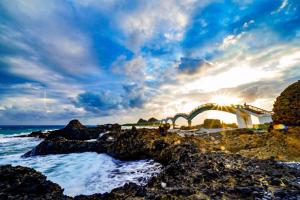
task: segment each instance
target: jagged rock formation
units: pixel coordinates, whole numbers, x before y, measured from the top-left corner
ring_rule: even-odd
[[[70,121],[67,126],[61,129],[47,132],[43,132],[39,131],[33,132],[27,135],[17,136],[15,137],[34,137],[45,138],[49,140],[51,139],[64,138],[68,140],[85,140],[96,139],[102,134],[103,134],[108,131],[114,132],[118,132],[121,131],[121,125],[117,124],[109,124],[99,125],[96,127],[87,127],[83,125],[82,125],[80,121],[75,119]]]
[[[300,186],[297,182],[300,177],[300,171],[283,166],[274,161],[274,158],[280,160],[300,160],[299,145],[300,135],[293,133],[300,130],[294,127],[283,134],[279,131],[262,133],[247,129],[234,130],[206,135],[182,137],[175,133],[169,132],[162,127],[158,129],[136,129],[134,126],[131,130],[111,131],[103,135],[95,141],[88,141],[68,140],[64,138],[47,139],[27,154],[27,156],[38,155],[45,155],[55,153],[66,153],[90,151],[101,153],[106,153],[116,158],[123,160],[153,159],[163,165],[164,169],[157,177],[153,177],[146,186],[140,186],[131,183],[115,189],[111,193],[78,196],[74,199],[84,200],[89,199],[103,199],[107,200],[120,199],[233,199],[296,199],[300,194]],[[267,160],[259,160],[255,158],[261,158]]]
[[[65,128],[68,129],[82,129],[87,128],[83,125],[82,125],[80,121],[76,119],[72,120],[71,120]]]
[[[61,130],[56,131],[56,138],[47,138],[35,148],[25,154],[24,157],[38,155],[56,154],[82,152],[88,152],[107,153],[125,160],[141,158],[151,158],[156,157],[162,149],[175,143],[193,142],[203,151],[224,151],[230,153],[237,153],[249,157],[253,157],[261,159],[267,159],[273,156],[276,160],[289,161],[300,161],[300,127],[291,127],[283,133],[279,130],[274,130],[271,132],[257,132],[247,129],[241,129],[216,133],[208,135],[190,136],[182,137],[175,133],[168,133],[169,123],[157,129],[136,129],[134,126],[132,130],[122,130],[118,131],[114,130],[104,133],[95,141],[73,140],[60,136],[58,133],[60,133],[64,136],[65,132]]]
[[[162,140],[155,151],[157,156],[164,165],[164,169],[157,177],[153,177],[146,186],[141,186],[131,183],[126,184],[122,187],[116,188],[109,193],[89,195],[81,195],[74,198],[76,200],[112,200],[135,199],[233,199],[297,199],[300,194],[300,185],[296,183],[300,176],[299,170],[294,169],[282,166],[273,160],[258,160],[246,158],[238,155],[220,153],[201,153],[196,144],[189,142],[168,145],[166,141]],[[30,176],[31,187],[23,189],[19,196],[12,196],[17,199],[30,194],[43,197],[45,191],[39,192],[31,189],[39,186],[41,181],[34,181],[36,176]],[[16,174],[22,178],[19,184],[21,186],[28,175],[23,173],[15,172],[13,168],[10,172],[0,170],[0,177],[2,181],[2,176],[8,176],[10,180],[14,180]],[[61,196],[60,187],[48,187],[47,194],[52,193],[48,191],[53,189],[53,193],[55,199],[63,199],[67,197]],[[0,185],[0,195],[10,196],[15,194],[13,190],[7,190],[7,182],[4,182],[4,186]],[[136,158],[140,158],[142,154],[137,154],[114,149],[115,154],[124,153],[121,157],[136,156]]]
[[[0,166],[0,199],[9,199],[13,200],[26,199],[35,200],[46,199],[50,200],[51,199],[66,200],[71,199],[63,194],[63,189],[57,184],[50,181],[46,180],[46,176],[45,176],[38,172],[33,169],[25,167],[18,166],[13,168],[11,165]]]
[[[25,135],[14,136],[17,137],[22,137],[20,138],[27,137],[32,137],[43,138],[47,138],[50,133],[50,132],[35,131],[29,134]]]
[[[42,142],[37,146],[30,151],[24,154],[22,157],[28,157],[36,155],[40,155],[59,154],[75,153],[88,152],[93,152],[102,153],[106,150],[102,148],[101,143],[100,143],[96,141],[90,142],[78,140],[68,140],[64,138],[55,138],[53,139],[47,139]]]
[[[285,89],[277,98],[274,104],[274,106],[273,110],[274,114],[272,117],[274,124],[281,124],[295,126],[300,126],[300,80],[298,80],[298,81],[292,84]]]
[[[62,137],[69,140],[82,140],[97,139],[101,133],[104,133],[108,131],[120,131],[121,127],[120,125],[116,124],[107,124],[89,128],[84,126],[77,120],[73,120],[64,128],[59,130],[51,131],[47,137],[47,139],[53,139],[57,138]]]

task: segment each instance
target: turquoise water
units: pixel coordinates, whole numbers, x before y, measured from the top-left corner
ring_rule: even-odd
[[[17,138],[12,136],[31,133],[33,131],[43,130],[41,131],[53,130],[58,128],[62,128],[62,126],[0,126],[0,165],[8,164],[25,166],[33,168],[38,171],[42,172],[51,181],[59,184],[64,190],[64,194],[71,196],[82,194],[90,195],[91,194],[108,192],[115,188],[123,185],[128,182],[133,182],[142,185],[146,183],[149,178],[159,173],[161,169],[161,165],[151,160],[144,160],[125,162],[115,159],[105,154],[99,154],[91,152],[41,156],[37,156],[26,158],[21,157],[23,154],[30,150],[43,141],[43,139],[26,137],[22,138]]]

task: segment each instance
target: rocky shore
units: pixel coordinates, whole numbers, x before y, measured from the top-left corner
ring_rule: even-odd
[[[280,137],[274,132],[270,133],[255,132],[245,129],[195,136],[182,137],[175,133],[167,131],[168,127],[162,127],[158,129],[138,129],[134,127],[130,130],[112,130],[99,132],[97,140],[83,140],[83,138],[90,138],[87,128],[77,128],[80,123],[79,121],[73,121],[66,126],[77,133],[81,129],[86,135],[81,138],[69,140],[69,135],[64,132],[65,128],[55,132],[63,133],[54,137],[49,137],[51,133],[36,147],[23,156],[31,156],[91,151],[99,153],[105,153],[122,160],[133,160],[150,158],[163,164],[164,168],[158,176],[151,179],[145,187],[130,183],[105,194],[83,195],[74,197],[74,199],[199,199],[294,199],[300,198],[300,174],[299,170],[284,166],[273,159],[280,159],[280,152],[290,152],[291,145],[286,145],[286,140],[290,139],[289,133],[277,133]],[[6,174],[8,181],[19,177],[30,177],[28,181],[37,179],[41,174],[31,169],[20,167],[3,166],[0,171],[1,175]],[[28,190],[28,194],[18,192],[14,193],[7,188],[10,183],[4,183],[0,188],[0,195],[9,195],[17,200],[22,195],[31,195],[32,191]],[[62,189],[56,185],[50,194],[46,191],[35,194],[42,198],[56,194],[55,199],[72,199],[63,195]],[[19,185],[28,184],[26,179],[20,179]],[[269,152],[269,149],[274,149],[280,142],[280,149]],[[299,156],[295,148],[293,154],[288,158]],[[265,160],[255,159],[253,155],[266,158]],[[39,182],[31,181],[32,187]],[[19,174],[21,168],[25,174]]]
[[[292,105],[293,113],[300,113],[300,106],[298,106],[297,97],[285,98],[288,92],[284,91],[282,96],[277,99],[274,120],[279,123],[284,123],[279,119],[295,119],[281,129],[270,129],[264,132],[247,129],[240,129],[200,135],[181,136],[175,132],[168,132],[169,125],[162,126],[157,129],[137,129],[133,126],[131,130],[121,130],[120,126],[116,124],[104,125],[92,128],[84,126],[77,120],[72,120],[65,128],[45,133],[35,132],[26,136],[45,138],[40,144],[22,156],[26,157],[53,154],[60,154],[80,152],[90,152],[105,153],[118,159],[125,160],[152,159],[162,164],[163,168],[160,174],[152,179],[144,186],[139,186],[133,183],[129,183],[113,190],[109,193],[68,197],[63,194],[63,189],[58,185],[46,180],[45,176],[35,170],[23,167],[13,167],[9,165],[0,167],[0,199],[62,199],[91,200],[98,199],[102,200],[129,199],[188,199],[192,200],[207,199],[300,199],[300,173],[299,169],[289,167],[277,161],[300,161],[300,127],[298,123],[298,118],[289,117],[287,113],[279,111],[282,103],[284,110],[287,105]],[[299,95],[300,90],[293,90],[300,85],[299,81],[287,90],[297,91]]]

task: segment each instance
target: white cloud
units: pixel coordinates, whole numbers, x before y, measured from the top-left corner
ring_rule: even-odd
[[[300,66],[300,47],[299,43],[296,39],[285,43],[279,41],[273,33],[265,29],[260,31],[255,30],[251,32],[245,33],[235,36],[230,36],[225,39],[222,46],[224,54],[212,60],[213,66],[203,71],[188,75],[184,74],[179,74],[173,78],[177,80],[172,83],[166,84],[159,88],[160,93],[151,100],[147,105],[149,110],[161,117],[165,117],[180,112],[188,112],[194,107],[204,103],[208,103],[211,97],[217,94],[221,94],[228,93],[229,96],[241,99],[241,103],[246,102],[266,109],[271,110],[275,98],[287,85],[300,78],[300,71],[296,69]],[[273,40],[265,40],[264,37],[272,36]]]
[[[245,29],[249,28],[250,25],[255,23],[255,21],[254,20],[250,20],[250,21],[244,23],[243,28]]]
[[[63,77],[52,70],[48,69],[47,68],[47,67],[37,61],[33,61],[19,57],[5,57],[0,60],[6,63],[10,66],[9,70],[14,74],[16,74],[24,77],[43,82],[46,82],[43,80],[46,80],[50,82],[55,82],[59,81],[63,79]]]
[[[279,8],[275,11],[270,14],[275,14],[281,12],[288,4],[288,0],[282,0],[282,2]]]
[[[135,52],[139,52],[140,47],[150,42],[155,42],[155,40],[163,37],[167,40],[164,42],[180,41],[183,36],[195,8],[203,7],[215,0],[202,0],[204,1],[188,0],[183,1],[177,0],[163,0],[165,1],[155,0],[152,1],[144,0],[134,2],[109,0],[102,2],[91,0],[86,0],[84,1],[74,2],[75,5],[81,7],[97,8],[102,14],[104,13],[110,17],[112,22],[125,36],[124,40],[122,41],[127,47]],[[110,16],[113,11],[114,15]]]
[[[138,83],[142,84],[146,77],[145,71],[146,67],[146,63],[145,59],[141,56],[137,56],[133,58],[130,60],[126,60],[126,57],[122,56],[120,56],[112,65],[112,69],[114,73],[121,74],[125,74],[130,80],[131,81],[140,82]]]
[[[21,48],[31,55],[40,59],[45,59],[51,63],[56,69],[73,76],[81,76],[93,74],[95,76],[99,76],[100,72],[99,67],[96,66],[89,39],[78,29],[71,25],[68,20],[71,14],[69,8],[65,2],[57,1],[44,1],[34,0],[22,1],[17,0],[13,1],[8,1],[3,5],[13,19],[20,25],[17,27],[12,24],[0,27],[2,29],[10,30],[8,32],[4,32],[1,38],[0,42],[5,45],[12,44],[18,48]]]
[[[189,20],[190,13],[187,12],[192,12],[190,5],[195,2],[189,2],[185,5],[179,4],[175,1],[171,0],[166,0],[164,1],[144,1],[141,6],[137,9],[129,13],[125,13],[123,12],[119,14],[121,20],[119,20],[119,25],[124,33],[126,34],[129,39],[129,43],[127,45],[134,49],[138,49],[141,45],[159,35],[165,36],[169,40],[180,40],[182,37]]]

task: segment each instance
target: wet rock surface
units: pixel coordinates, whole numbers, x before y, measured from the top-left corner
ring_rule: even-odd
[[[114,189],[110,193],[89,195],[80,195],[73,198],[82,200],[89,199],[107,199],[111,200],[116,199],[277,199],[298,199],[300,196],[300,187],[299,182],[300,174],[299,170],[283,166],[272,159],[264,160],[249,159],[235,154],[227,154],[219,152],[213,152],[201,153],[197,145],[190,142],[185,142],[178,144],[170,144],[165,147],[161,141],[155,143],[159,145],[162,150],[156,150],[161,153],[155,157],[164,164],[164,168],[160,174],[149,181],[147,185],[141,186],[131,183],[126,184],[122,187]],[[22,177],[27,177],[26,174],[15,171],[10,173],[17,174]],[[11,196],[12,190],[0,190],[1,192]],[[41,181],[31,181],[33,187]],[[59,188],[54,187],[52,192],[61,191]],[[8,173],[1,171],[0,177]],[[14,176],[9,176],[9,180],[14,180]],[[57,195],[56,199],[65,198]],[[21,195],[27,195],[25,186],[25,192]],[[35,170],[29,170],[32,174]],[[33,191],[29,189],[28,193]],[[32,180],[35,180],[35,175]]]
[[[50,133],[49,132],[35,131],[31,133],[26,135],[14,136],[17,137],[22,137],[20,138],[25,137],[30,137],[43,138],[47,138]]]
[[[148,158],[154,159],[164,165],[164,169],[157,177],[153,177],[146,186],[141,186],[131,183],[115,189],[110,193],[90,195],[80,195],[74,199],[210,199],[272,199],[276,198],[283,199],[296,199],[300,197],[300,187],[299,183],[300,175],[299,170],[286,167],[276,163],[273,158],[280,158],[281,152],[289,154],[293,150],[295,155],[299,155],[299,149],[297,145],[300,141],[299,134],[285,133],[280,132],[276,133],[258,132],[247,129],[234,130],[197,136],[182,137],[175,133],[168,132],[166,128],[161,135],[162,128],[154,129],[136,129],[134,126],[131,130],[111,131],[103,135],[95,141],[68,140],[64,138],[46,139],[34,149],[26,154],[27,156],[92,151],[100,153],[105,153],[122,160],[134,160]],[[254,159],[256,156],[267,160]],[[251,157],[246,158],[240,155]]]
[[[285,89],[275,101],[273,110],[274,114],[272,117],[274,123],[276,124],[280,124],[296,126],[300,126],[300,80],[298,80],[298,81],[292,84]]]
[[[0,199],[9,199],[7,200],[24,199],[36,200],[45,199],[57,199],[66,200],[71,199],[63,194],[63,189],[57,184],[53,183],[50,181],[46,180],[46,176],[42,175],[41,173],[29,168],[19,166],[13,167],[10,165],[0,166]]]
[[[91,142],[76,140],[68,140],[64,138],[57,138],[53,139],[49,139],[45,140],[42,142],[37,146],[30,151],[24,154],[23,157],[28,157],[38,155],[59,154],[75,153],[88,152],[93,152],[102,153],[106,151],[102,149],[101,143],[100,143],[96,141]]]

